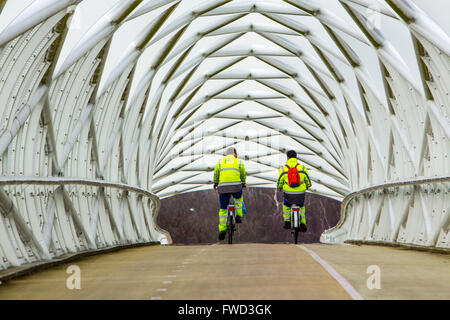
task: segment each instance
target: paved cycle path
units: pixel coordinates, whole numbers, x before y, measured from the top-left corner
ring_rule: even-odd
[[[254,299],[258,300],[271,299],[350,299],[349,293],[309,254],[295,245],[285,244],[220,244],[199,246],[156,246],[128,249],[114,253],[90,257],[7,282],[0,286],[0,299],[142,299],[155,300],[164,299],[179,300]],[[69,275],[65,272],[70,265],[77,265],[81,272],[81,290],[68,290],[66,284]]]
[[[249,300],[334,299],[450,299],[450,255],[379,246],[335,245],[313,244],[304,245],[282,244],[219,244],[215,245],[185,245],[139,247],[85,258],[0,284],[0,299],[120,299],[163,300]],[[81,290],[67,290],[67,268],[74,265],[79,266],[81,273]],[[373,277],[377,268],[379,272],[379,288],[367,284],[376,284]]]

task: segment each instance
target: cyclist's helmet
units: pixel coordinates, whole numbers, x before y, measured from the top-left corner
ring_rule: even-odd
[[[293,158],[297,158],[297,154],[296,151],[292,150],[289,150],[287,153],[287,158],[289,159]]]

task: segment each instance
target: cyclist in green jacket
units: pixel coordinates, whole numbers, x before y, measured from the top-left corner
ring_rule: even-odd
[[[307,232],[304,201],[305,199],[306,190],[311,187],[311,182],[306,167],[298,162],[297,157],[297,153],[293,150],[287,151],[287,163],[279,169],[279,177],[277,183],[277,188],[284,191],[283,215],[284,221],[284,229],[291,229],[290,215],[291,207],[294,205],[301,207],[300,213],[301,217],[300,232]]]
[[[227,156],[220,160],[215,167],[214,174],[214,189],[217,189],[219,193],[220,208],[219,213],[219,240],[224,240],[226,233],[227,211],[227,207],[229,203],[230,196],[233,196],[235,200],[236,218],[236,223],[241,223],[243,215],[243,195],[242,188],[245,187],[246,179],[246,171],[243,162],[237,158],[237,152],[235,148],[229,148],[227,151]]]

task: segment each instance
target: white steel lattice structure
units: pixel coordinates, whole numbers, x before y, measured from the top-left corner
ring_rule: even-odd
[[[169,235],[155,225],[160,198],[210,187],[214,163],[228,146],[236,145],[246,160],[250,185],[273,187],[281,160],[287,148],[295,148],[312,173],[313,192],[344,201],[341,220],[337,226],[322,235],[322,242],[341,242],[347,240],[374,241],[449,248],[449,230],[450,42],[448,33],[411,0],[207,0],[142,0],[110,1],[109,8],[89,27],[84,28],[77,41],[69,40],[76,27],[76,13],[89,11],[92,0],[24,0],[21,8],[6,22],[8,9],[16,0],[2,0],[0,4],[0,162],[0,269],[70,253],[133,243],[170,242]],[[408,39],[400,48],[391,38],[394,32]],[[378,22],[391,26],[386,30]]]

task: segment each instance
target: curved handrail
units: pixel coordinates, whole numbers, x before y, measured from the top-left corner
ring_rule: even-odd
[[[4,177],[0,177],[0,186],[29,184],[36,185],[79,185],[99,187],[109,187],[129,191],[141,194],[153,200],[156,204],[154,219],[154,222],[157,218],[161,205],[161,201],[159,197],[151,192],[145,189],[122,183],[112,182],[101,180],[78,178],[56,177],[41,177],[37,178],[31,177]],[[155,223],[155,229],[167,237],[168,245],[172,243],[171,237],[168,231],[161,228]]]
[[[414,179],[394,182],[377,185],[361,189],[353,192],[347,195],[342,201],[340,213],[340,219],[337,224],[333,227],[324,231],[322,235],[329,233],[340,228],[344,222],[346,218],[347,205],[356,197],[360,195],[376,191],[394,187],[401,187],[405,186],[426,184],[435,183],[450,182],[450,176],[439,176],[441,177],[426,178]]]

